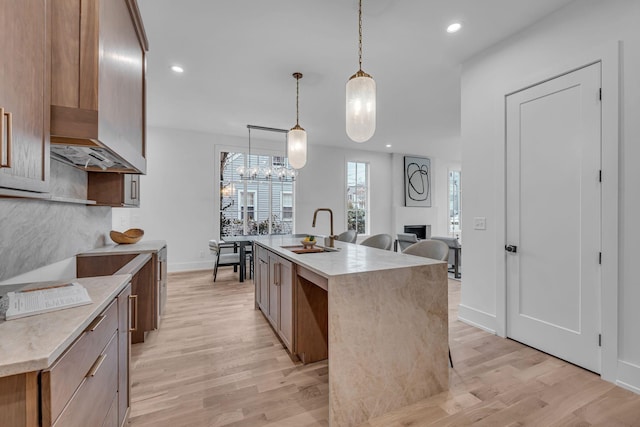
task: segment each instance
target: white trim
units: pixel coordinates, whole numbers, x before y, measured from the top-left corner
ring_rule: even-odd
[[[616,384],[635,393],[640,394],[640,366],[630,363],[622,361],[618,361],[618,378]]]
[[[620,61],[622,49],[622,42],[616,41],[602,44],[584,53],[579,53],[571,60],[563,64],[555,64],[524,77],[503,95],[512,93],[594,63],[600,62],[602,67],[602,168],[603,172],[602,195],[602,250],[603,254],[601,273],[601,329],[604,338],[601,355],[601,378],[613,382],[617,379],[618,363],[618,255],[619,227],[618,213],[619,207],[618,184],[620,171],[619,166],[620,118]],[[497,152],[496,163],[496,198],[497,202],[496,219],[496,250],[500,252],[497,257],[496,268],[496,331],[499,336],[506,337],[506,260],[503,248],[506,243],[506,133],[505,130],[503,144]],[[506,130],[506,115],[504,122]]]
[[[215,261],[208,260],[210,261],[181,262],[173,263],[168,263],[167,267],[168,273],[177,272],[193,271],[204,270],[213,270],[215,263]]]
[[[459,303],[458,310],[458,320],[469,325],[476,327],[492,334],[496,334],[495,324],[496,326],[496,316]]]

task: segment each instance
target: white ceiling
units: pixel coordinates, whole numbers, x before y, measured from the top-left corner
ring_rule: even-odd
[[[305,75],[300,81],[300,125],[307,130],[309,144],[340,145],[376,151],[421,152],[418,147],[431,142],[456,142],[460,131],[460,63],[492,45],[511,36],[573,0],[363,0],[364,70],[373,76],[377,85],[377,129],[373,138],[365,144],[352,143],[344,133],[345,83],[358,67],[357,0],[138,0],[150,45],[148,56],[148,125],[193,130],[246,137],[248,124],[289,129],[295,124],[295,79],[290,75],[297,70]],[[452,35],[444,31],[453,20],[463,22],[462,31]],[[169,70],[172,64],[180,64],[186,71],[179,75]]]

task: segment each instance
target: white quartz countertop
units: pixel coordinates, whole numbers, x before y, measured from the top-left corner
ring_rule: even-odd
[[[437,264],[441,264],[444,262],[426,258],[373,248],[360,245],[336,241],[334,246],[339,251],[331,252],[297,254],[282,246],[302,246],[300,237],[272,235],[256,238],[256,243],[293,262],[309,269],[327,278],[335,276],[359,273]],[[322,239],[316,246],[321,247]]]
[[[153,240],[145,241],[143,240],[134,244],[112,244],[80,253],[77,255],[80,256],[105,255],[120,254],[143,253],[148,252],[157,252],[167,245],[165,240]]]
[[[100,314],[128,283],[132,277],[127,274],[99,277],[72,279],[86,288],[93,302],[90,304],[22,318],[13,320],[0,322],[0,377],[41,370],[50,367],[54,362],[73,341],[78,338],[95,317]],[[31,288],[42,286],[41,283],[30,285]]]

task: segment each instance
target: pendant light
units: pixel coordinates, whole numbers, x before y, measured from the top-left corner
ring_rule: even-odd
[[[296,81],[296,125],[287,133],[287,155],[290,166],[296,169],[300,169],[305,166],[307,159],[307,135],[305,130],[299,126],[299,110],[298,106],[299,98],[299,80],[303,77],[302,73],[296,72],[292,74]]]
[[[371,75],[365,73],[362,69],[362,0],[359,0],[359,69],[349,80],[346,85],[346,132],[350,139],[359,143],[369,140],[374,135],[376,124],[376,84]]]

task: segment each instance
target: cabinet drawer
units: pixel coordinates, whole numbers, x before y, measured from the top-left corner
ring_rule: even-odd
[[[81,335],[59,359],[54,364],[49,370],[43,371],[42,376],[42,401],[43,425],[50,425],[56,419],[87,374],[117,329],[118,325],[117,306],[114,301],[93,321]]]
[[[102,426],[117,395],[118,369],[118,353],[117,334],[114,332],[109,343],[102,353],[98,355],[81,384],[55,423],[53,427],[73,427]],[[117,424],[117,409],[114,416]]]

